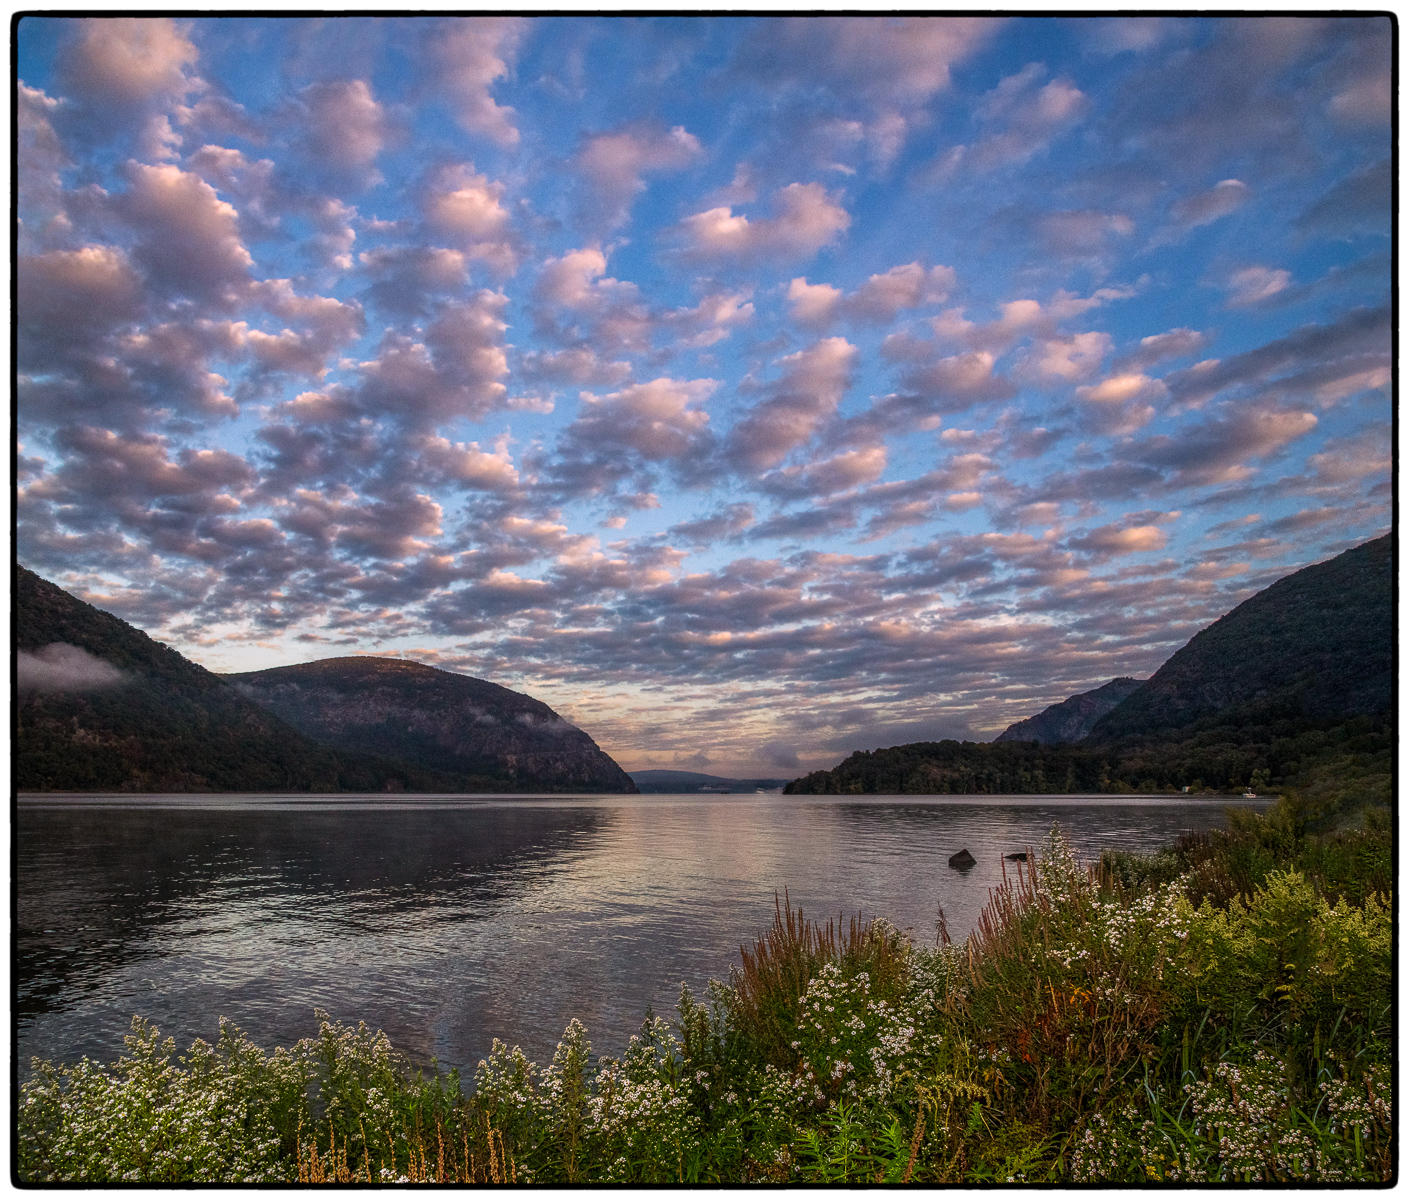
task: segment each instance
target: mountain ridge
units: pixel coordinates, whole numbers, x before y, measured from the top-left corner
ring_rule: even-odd
[[[453,775],[462,775],[477,786],[463,790],[581,790],[599,792],[635,792],[635,783],[588,736],[541,701],[491,682],[410,660],[377,656],[346,656],[222,676],[237,691],[315,741],[335,749],[360,749]]]
[[[1012,737],[987,743],[956,742],[916,743],[854,753],[831,769],[813,772],[787,784],[787,793],[898,792],[902,793],[1234,790],[1313,778],[1330,787],[1339,771],[1365,794],[1387,799],[1393,786],[1395,603],[1393,535],[1387,534],[1284,576],[1211,623],[1099,719],[1079,741],[1046,744]]]
[[[560,779],[517,763],[496,762],[492,749],[479,755],[480,772],[430,757],[426,760],[380,754],[376,739],[345,740],[338,747],[308,735],[220,675],[203,668],[119,618],[81,600],[19,564],[13,564],[12,585],[16,695],[12,757],[13,787],[24,792],[424,792],[589,790],[577,776]],[[590,739],[540,701],[491,683],[400,660],[351,656],[363,662],[401,664],[387,669],[423,678],[425,671],[469,682],[485,711],[524,714],[520,755],[535,739],[590,745],[602,774],[593,790],[635,791],[630,779]],[[553,754],[538,755],[551,771]]]
[[[1027,741],[1049,744],[1068,744],[1082,741],[1097,722],[1120,703],[1145,681],[1120,676],[1095,689],[1075,695],[1048,707],[1036,715],[1014,723],[993,739],[994,742]]]

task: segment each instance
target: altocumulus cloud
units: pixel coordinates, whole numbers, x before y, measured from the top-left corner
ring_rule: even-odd
[[[981,736],[1116,675],[1146,675],[1188,636],[1273,578],[1384,531],[1392,516],[1392,27],[1384,17],[638,17],[184,17],[24,16],[16,30],[16,552],[21,561],[217,669],[248,669],[343,652],[390,652],[491,678],[544,698],[630,768],[707,763],[719,773],[760,774],[824,767],[848,748],[925,736]],[[26,687],[99,685],[102,667],[54,647],[20,660]]]

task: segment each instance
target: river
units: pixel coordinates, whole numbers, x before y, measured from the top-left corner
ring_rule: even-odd
[[[150,1019],[184,1051],[194,1037],[214,1040],[223,1014],[268,1050],[317,1032],[313,1010],[385,1030],[399,1050],[469,1073],[497,1036],[545,1064],[570,1017],[583,1019],[597,1053],[619,1053],[647,1009],[671,1016],[683,980],[698,993],[709,978],[726,978],[741,946],[766,929],[783,890],[811,918],[881,915],[932,944],[941,908],[954,939],[965,937],[1004,871],[1004,855],[1040,845],[1055,823],[1083,859],[1109,848],[1158,849],[1182,833],[1222,825],[1228,800],[1115,797],[832,797],[767,795],[544,797],[20,796],[12,829],[16,850],[14,997],[19,1058],[115,1060],[134,1013]],[[966,847],[978,861],[968,872],[949,867],[948,858]]]

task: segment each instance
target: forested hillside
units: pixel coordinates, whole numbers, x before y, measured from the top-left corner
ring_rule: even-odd
[[[1009,741],[1029,723],[1018,723],[996,743],[921,743],[855,753],[831,770],[814,772],[788,785],[788,792],[955,793],[1053,792],[1230,791],[1311,784],[1351,798],[1389,800],[1392,788],[1394,737],[1395,589],[1392,538],[1387,535],[1277,581],[1198,634],[1150,679],[1135,687],[1077,742]],[[1033,720],[1047,737],[1067,715],[1059,704]],[[1058,721],[1041,722],[1051,712]]]

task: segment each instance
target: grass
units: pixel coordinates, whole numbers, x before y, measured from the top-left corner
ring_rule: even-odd
[[[25,1182],[567,1183],[910,1183],[1387,1182],[1394,1179],[1391,824],[1383,811],[1348,813],[1289,798],[1271,812],[1150,856],[1108,855],[1090,868],[1077,864],[1058,835],[998,888],[966,942],[918,946],[883,921],[812,922],[785,897],[729,978],[697,998],[684,988],[673,1020],[648,1016],[621,1056],[594,1056],[586,1028],[573,1021],[546,1067],[497,1041],[468,1087],[453,1073],[415,1071],[381,1033],[320,1018],[317,1034],[268,1054],[227,1023],[214,1047],[198,1041],[182,1057],[145,1022],[135,1021],[126,1054],[112,1065],[37,1063],[18,1100],[18,1177]]]

